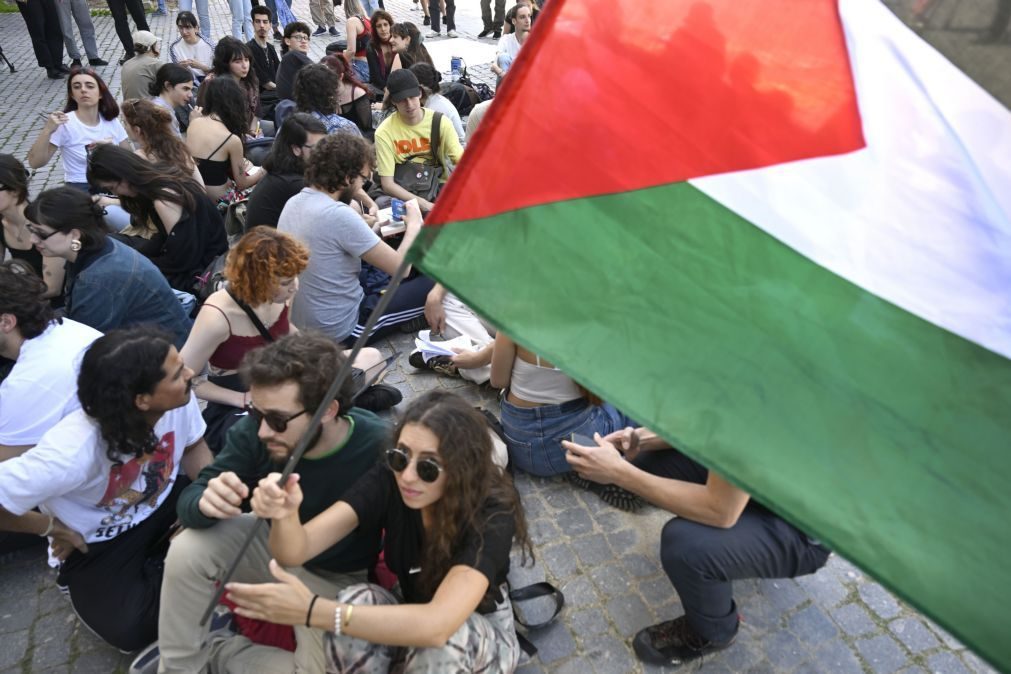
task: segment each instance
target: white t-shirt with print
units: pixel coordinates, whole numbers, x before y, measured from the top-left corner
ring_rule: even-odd
[[[54,131],[50,138],[50,143],[61,149],[64,167],[65,182],[83,183],[87,181],[87,146],[94,143],[107,142],[119,144],[128,138],[125,130],[118,118],[109,121],[99,116],[98,124],[92,127],[81,122],[74,111],[67,114],[69,120]]]
[[[70,528],[80,533],[88,544],[107,541],[137,526],[150,516],[167,497],[174,485],[185,448],[199,441],[204,434],[205,424],[195,398],[192,393],[188,404],[165,413],[153,429],[159,441],[154,452],[139,459],[131,458],[117,465],[108,458],[98,423],[81,410],[71,413],[50,430],[37,445],[20,456],[0,463],[0,505],[15,515],[22,515],[37,506],[43,512],[55,516]]]
[[[0,444],[11,446],[34,445],[60,420],[81,407],[77,395],[77,380],[82,354],[102,333],[86,325],[64,318],[61,323],[52,322],[41,335],[23,342],[17,360],[8,376],[0,385]]]

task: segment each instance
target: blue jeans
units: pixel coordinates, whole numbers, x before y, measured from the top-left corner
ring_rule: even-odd
[[[511,463],[525,472],[544,477],[572,472],[565,458],[565,452],[560,444],[561,440],[568,439],[572,433],[578,433],[592,438],[595,432],[605,435],[636,423],[609,404],[594,406],[584,399],[578,399],[555,405],[546,405],[530,408],[519,407],[503,399],[501,403],[501,419]]]
[[[197,8],[197,15],[200,26],[200,32],[205,38],[213,43],[211,23],[208,8],[209,0],[195,0]],[[179,0],[178,11],[193,11],[194,0]]]
[[[361,0],[361,4],[363,9],[368,17],[371,17],[374,12],[380,8],[379,3],[375,0]]]
[[[232,24],[231,31],[234,38],[244,41],[252,40],[254,36],[252,25],[251,12],[251,0],[229,0],[229,4],[232,17]]]

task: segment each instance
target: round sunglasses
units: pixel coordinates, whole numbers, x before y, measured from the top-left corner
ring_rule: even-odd
[[[306,413],[306,408],[290,416],[286,417],[275,412],[261,412],[250,403],[246,405],[246,410],[253,419],[258,429],[261,421],[265,421],[269,428],[278,433],[286,432],[289,422]]]
[[[419,478],[426,483],[432,483],[436,481],[441,473],[442,469],[438,462],[434,458],[429,457],[417,460],[415,468]],[[404,471],[408,466],[411,460],[409,454],[405,451],[399,448],[386,449],[386,459],[388,467],[393,471],[398,473]]]

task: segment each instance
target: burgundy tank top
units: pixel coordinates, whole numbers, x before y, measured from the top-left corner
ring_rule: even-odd
[[[218,307],[208,304],[203,306],[217,309],[224,316],[229,325],[229,337],[221,343],[211,356],[209,362],[213,367],[223,370],[237,370],[246,353],[267,343],[261,335],[249,336],[239,336],[231,334],[231,326],[225,313]],[[277,339],[289,333],[290,329],[288,318],[288,307],[285,306],[275,323],[268,328],[268,334]]]

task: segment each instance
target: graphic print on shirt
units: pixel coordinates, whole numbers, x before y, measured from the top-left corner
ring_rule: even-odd
[[[431,148],[430,142],[430,138],[424,137],[414,137],[416,138],[396,140],[395,145],[398,156],[406,156],[414,154],[419,154],[429,152]]]
[[[95,532],[98,537],[110,539],[145,520],[147,513],[133,521],[141,509],[152,509],[156,507],[160,496],[171,483],[174,470],[175,433],[171,431],[163,435],[152,453],[111,467],[108,484],[104,495],[97,505],[108,513],[101,521],[101,527]]]

